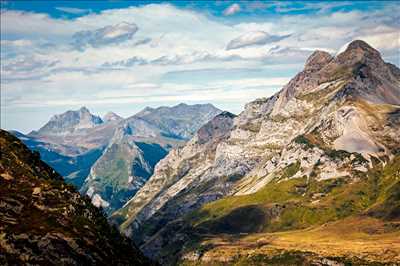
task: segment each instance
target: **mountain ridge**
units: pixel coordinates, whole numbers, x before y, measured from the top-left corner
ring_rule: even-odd
[[[333,186],[342,191],[344,184],[359,182],[363,186],[370,187],[368,183],[375,168],[381,167],[378,162],[390,163],[397,154],[400,146],[398,114],[400,110],[400,80],[395,67],[384,62],[377,51],[363,41],[353,41],[344,52],[333,57],[324,52],[313,53],[301,71],[275,95],[248,103],[241,114],[233,119],[232,126],[221,140],[213,144],[212,149],[198,148],[203,156],[196,156],[196,149],[184,155],[179,149],[172,152],[156,166],[156,170],[145,186],[120,210],[113,215],[114,221],[120,225],[120,230],[129,236],[133,236],[145,253],[167,264],[178,258],[168,254],[184,255],[178,247],[188,244],[193,236],[190,231],[199,218],[204,216],[209,223],[202,228],[205,234],[213,233],[206,229],[218,225],[221,218],[225,222],[234,219],[243,219],[244,223],[254,224],[257,219],[246,217],[246,209],[264,217],[267,227],[271,211],[276,218],[282,215],[294,215],[296,205],[287,203],[287,209],[246,206],[241,210],[232,205],[229,213],[218,214],[219,206],[214,209],[191,215],[193,211],[228,197],[254,197],[266,187],[272,187],[281,182],[290,184],[298,182],[295,194],[315,186],[319,189],[332,180],[341,180]],[[318,193],[330,195],[329,192],[316,192],[305,200],[304,215],[316,215],[324,209],[330,212],[325,221],[334,221],[342,216],[360,212],[366,208],[356,204],[351,197],[339,200],[351,209],[342,213],[342,207],[321,199]],[[292,226],[285,227],[278,223],[275,230],[299,229],[303,224],[294,222]],[[189,151],[196,136],[181,149]],[[365,205],[374,203],[373,194],[367,195],[372,197]],[[315,224],[316,220],[306,220],[308,226]],[[274,205],[275,197],[265,202]],[[169,166],[160,167],[168,160]],[[254,227],[257,232],[262,225]],[[319,200],[322,204],[312,203]],[[322,210],[315,209],[321,205]]]

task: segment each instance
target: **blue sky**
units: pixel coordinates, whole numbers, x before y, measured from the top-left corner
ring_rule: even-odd
[[[239,113],[247,102],[260,97],[267,97],[278,91],[297,72],[301,70],[307,57],[316,49],[325,50],[334,55],[354,39],[363,39],[379,50],[386,61],[399,65],[400,9],[396,1],[304,1],[142,1],[1,1],[1,127],[26,132],[40,127],[54,114],[85,105],[94,113],[102,115],[111,110],[125,117],[132,115],[147,106],[174,105],[181,102],[192,103],[212,103],[219,108]]]

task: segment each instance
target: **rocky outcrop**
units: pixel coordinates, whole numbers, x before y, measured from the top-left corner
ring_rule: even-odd
[[[146,265],[151,264],[130,241],[120,235],[116,229],[109,226],[106,219],[100,210],[93,206],[87,198],[83,197],[71,186],[64,183],[63,178],[45,163],[41,161],[39,153],[31,151],[16,138],[2,129],[0,135],[1,154],[0,165],[0,265],[7,265]]]
[[[229,195],[248,195],[258,192],[269,183],[301,178],[318,182],[341,178],[348,180],[357,180],[360,174],[371,170],[375,161],[389,162],[398,152],[400,145],[398,115],[400,108],[400,81],[397,68],[384,62],[377,51],[363,41],[353,41],[344,52],[333,57],[324,52],[317,51],[308,59],[304,69],[276,94],[269,98],[259,99],[246,105],[245,110],[237,117],[233,119],[231,129],[210,146],[199,144],[199,133],[208,144],[208,130],[202,129],[184,148],[172,152],[157,166],[155,172],[148,182],[127,205],[115,214],[116,221],[121,222],[121,230],[129,235],[139,232],[136,236],[139,243],[147,254],[157,254],[171,243],[162,236],[171,236],[168,228],[177,223],[182,223],[182,219],[193,210],[207,203]],[[186,238],[183,234],[176,238]]]

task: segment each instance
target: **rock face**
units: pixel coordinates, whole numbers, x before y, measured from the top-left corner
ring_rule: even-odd
[[[309,189],[312,180],[319,184],[333,180],[342,180],[346,183],[351,183],[373,170],[377,161],[389,162],[400,152],[400,77],[398,68],[383,61],[378,52],[363,41],[353,41],[344,52],[334,57],[325,52],[317,51],[307,60],[304,70],[297,74],[281,91],[269,98],[259,99],[246,105],[244,111],[237,117],[225,118],[229,126],[223,126],[223,133],[214,139],[210,124],[198,131],[197,135],[182,148],[173,151],[157,165],[153,175],[142,189],[120,210],[113,216],[125,234],[135,237],[144,252],[165,262],[165,254],[172,252],[179,253],[179,250],[170,251],[171,246],[184,245],[190,238],[184,233],[180,234],[176,233],[177,228],[186,228],[188,224],[185,219],[194,210],[205,204],[227,196],[243,196],[257,193],[269,184],[291,180],[306,180],[306,184],[302,184],[298,191]],[[191,223],[196,223],[196,217],[192,217]]]
[[[30,151],[22,142],[6,131],[0,130],[1,155],[0,164],[0,265],[60,265],[149,265],[150,263],[130,241],[122,236],[113,228],[109,226],[101,211],[93,206],[88,199],[83,197],[72,187],[64,182],[61,176],[41,160],[39,153]]]
[[[147,108],[137,114],[125,119],[113,113],[107,113],[102,120],[91,113],[84,107],[77,111],[69,111],[63,114],[54,116],[47,124],[38,131],[27,135],[15,132],[31,149],[39,151],[44,160],[65,176],[67,182],[76,186],[82,193],[90,196],[96,206],[102,206],[108,214],[122,207],[148,179],[152,175],[155,164],[165,156],[171,148],[183,145],[198,129],[221,111],[210,104],[204,104],[192,105],[181,104],[171,107]]]
[[[233,183],[226,179],[226,174],[235,171],[241,171],[221,161],[218,168],[212,168],[216,153],[217,144],[223,139],[227,138],[229,133],[232,128],[234,115],[228,112],[223,112],[199,129],[196,135],[181,149],[172,150],[167,156],[157,164],[154,175],[143,187],[138,194],[113,216],[115,220],[122,220],[126,217],[135,217],[137,222],[145,221],[162,208],[165,203],[176,196],[181,195],[179,209],[175,208],[173,213],[167,214],[173,217],[177,217],[181,214],[197,208],[206,202],[212,200],[219,198],[222,194],[221,190],[229,186]],[[131,226],[133,221],[128,218],[122,226],[126,231],[129,236],[132,236]],[[187,192],[187,199],[182,195]],[[219,176],[218,180],[215,175]]]

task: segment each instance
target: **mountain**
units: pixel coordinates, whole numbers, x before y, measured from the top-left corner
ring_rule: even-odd
[[[116,229],[108,225],[107,221],[99,209],[93,206],[87,198],[83,197],[71,186],[66,184],[61,176],[41,160],[38,152],[32,152],[19,140],[8,132],[0,130],[1,157],[0,166],[0,260],[0,265],[53,265],[58,264],[77,265],[150,265],[150,263],[134,245],[128,239],[121,236]]]
[[[223,118],[221,134],[213,134],[212,129],[221,123],[207,124],[183,147],[173,150],[159,163],[150,179],[124,207],[113,214],[112,218],[126,235],[133,237],[143,252],[165,264],[203,265],[214,264],[331,265],[354,264],[399,263],[400,231],[397,225],[400,221],[399,178],[400,134],[400,69],[383,61],[378,51],[361,40],[350,43],[345,51],[334,57],[324,51],[315,51],[308,59],[303,70],[275,95],[248,103],[240,116]],[[203,135],[210,136],[201,141]]]
[[[92,113],[85,107],[75,111],[68,111],[60,115],[56,115],[42,128],[27,135],[17,132],[12,132],[18,137],[31,149],[39,152],[44,161],[65,177],[66,182],[75,186],[80,190],[82,194],[86,194],[92,198],[92,202],[97,206],[102,206],[108,214],[122,207],[148,179],[152,175],[155,164],[165,156],[171,148],[183,145],[198,129],[221,111],[210,104],[202,104],[192,105],[181,104],[172,107],[146,108],[137,114],[125,119],[111,112],[107,113],[102,119]]]
[[[161,159],[165,157],[170,149],[181,145],[185,143],[188,136],[192,136],[200,126],[207,122],[222,111],[210,105],[191,105],[182,104],[172,107],[146,108],[137,114],[124,120],[116,127],[114,135],[100,157],[93,166],[88,177],[81,189],[82,193],[86,194],[92,198],[92,202],[97,206],[102,206],[108,214],[110,214],[124,205],[146,182],[153,173],[154,167]]]
[[[79,130],[91,128],[103,123],[103,120],[99,117],[91,114],[89,110],[85,106],[76,111],[68,111],[60,115],[56,115],[51,118],[50,121],[37,131],[37,135],[63,135],[63,134],[79,132]]]

